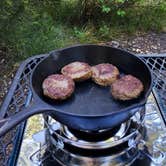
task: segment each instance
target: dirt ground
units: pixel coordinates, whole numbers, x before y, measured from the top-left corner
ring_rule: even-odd
[[[111,46],[124,48],[131,52],[143,54],[156,53],[166,53],[166,33],[157,34],[155,33],[148,33],[150,34],[145,34],[143,35],[139,34],[135,36],[129,37],[127,40],[126,37],[122,37],[122,39],[121,40],[106,42],[106,45],[111,45]]]

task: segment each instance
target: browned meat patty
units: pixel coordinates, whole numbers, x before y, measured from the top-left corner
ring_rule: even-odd
[[[61,69],[61,73],[64,75],[66,75],[70,77],[75,81],[83,81],[88,79],[91,78],[91,68],[88,64],[83,62],[80,62],[76,61],[78,62],[73,62],[65,66]]]
[[[55,75],[51,75],[46,78],[43,82],[42,86],[44,95],[52,99],[59,100],[63,100],[71,96],[72,93],[74,92],[75,84],[74,82],[70,77],[59,74],[53,74]]]
[[[100,85],[105,86],[107,86],[111,84],[116,80],[118,79],[119,75],[119,71],[116,66],[113,65],[108,63],[103,63],[92,67],[92,78],[94,81],[95,82]]]
[[[136,98],[140,95],[143,90],[143,85],[141,81],[137,78],[131,75],[126,75],[119,79],[114,82],[111,86],[111,91],[112,95],[115,99],[124,100],[124,101],[126,100],[130,100]]]

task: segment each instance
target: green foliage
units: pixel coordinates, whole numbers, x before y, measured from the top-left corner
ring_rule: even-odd
[[[60,20],[55,20],[53,16],[49,13],[47,11],[43,6],[36,6],[40,4],[35,4],[32,2],[25,5],[27,7],[21,7],[23,9],[19,14],[18,12],[20,7],[14,8],[6,8],[1,14],[4,16],[9,12],[10,17],[2,17],[1,23],[2,22],[1,26],[2,31],[0,33],[0,46],[4,46],[11,50],[10,55],[12,57],[16,60],[22,60],[32,55],[37,54],[48,52],[54,49],[67,46],[76,43],[83,43],[87,42],[88,37],[89,39],[89,43],[93,43],[95,40],[95,38],[91,37],[89,29],[83,28],[73,28],[67,25],[61,23]],[[18,13],[16,16],[15,13]],[[6,3],[3,4],[6,5]]]
[[[123,17],[126,13],[124,10],[125,7],[129,7],[131,3],[132,5],[137,1],[135,0],[131,0],[129,4],[128,1],[129,0],[98,0],[98,4],[99,3],[98,5],[101,7],[102,11],[103,12],[108,14],[109,13],[111,12],[118,13],[116,14]]]
[[[135,5],[139,0],[129,0],[131,1],[125,0],[98,0],[99,4],[101,7],[103,12],[108,13],[115,13],[119,16],[123,17],[126,14],[125,9]]]
[[[24,59],[30,55],[44,53],[57,48],[64,47],[67,45],[72,44],[72,37],[69,35],[71,34],[70,29],[65,26],[60,25],[57,21],[55,24],[51,17],[44,13],[43,15],[38,18],[29,20],[29,18],[25,18],[17,23],[17,27],[11,31],[7,38],[10,38],[10,42],[9,44],[13,46],[15,51],[16,49],[17,51],[17,55],[14,55],[19,59]]]
[[[101,39],[108,39],[110,35],[110,27],[104,23],[103,22],[99,28],[98,32],[98,36],[99,35]]]
[[[166,2],[163,0],[159,1],[131,0],[81,0],[83,1],[75,0],[11,0],[0,0],[0,46],[9,48],[10,52],[10,58],[13,57],[17,60],[22,60],[29,56],[46,52],[58,48],[77,43],[97,43],[102,40],[103,41],[109,40],[123,34],[130,34],[139,31],[161,31],[165,29],[166,25]]]
[[[103,5],[102,6],[102,12],[109,13],[111,9],[110,8],[110,7]]]
[[[117,12],[117,16],[118,15],[122,17],[124,17],[126,13],[124,10],[119,9]]]
[[[160,4],[161,11],[162,10],[166,12],[166,1]]]

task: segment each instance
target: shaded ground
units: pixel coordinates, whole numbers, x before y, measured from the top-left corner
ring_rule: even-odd
[[[129,37],[126,41],[126,37],[122,37],[122,39],[121,40],[106,42],[106,45],[111,45],[115,47],[119,47],[124,48],[132,52],[137,53],[166,53],[166,33],[157,34],[155,33],[148,33],[150,34],[143,35],[139,34],[135,36],[131,37]]]
[[[3,97],[4,97],[8,90],[8,88],[9,88],[13,78],[16,70],[18,66],[17,64],[17,66],[10,61],[10,59],[5,59],[5,56],[1,56],[4,55],[4,51],[2,55],[2,52],[0,52],[0,105],[1,105]]]

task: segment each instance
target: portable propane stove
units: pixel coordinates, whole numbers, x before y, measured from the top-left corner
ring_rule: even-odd
[[[17,128],[10,132],[16,133],[12,140],[13,149],[9,159],[5,155],[6,153],[4,149],[5,145],[0,143],[0,150],[3,150],[1,154],[2,161],[4,161],[2,165],[19,166],[39,166],[37,165],[46,166],[93,166],[130,166],[128,165],[136,166],[140,165],[147,166],[162,166],[166,165],[166,124],[165,117],[166,103],[164,104],[165,99],[163,94],[166,92],[166,84],[162,76],[163,69],[166,69],[166,56],[158,57],[145,56],[143,58],[145,61],[151,68],[155,78],[153,91],[148,100],[144,109],[140,111],[127,121],[112,129],[101,130],[94,132],[73,130],[61,124],[50,117],[45,115],[36,115],[28,120],[27,122],[17,126]],[[16,113],[22,105],[27,106],[33,98],[32,99],[32,94],[28,87],[29,87],[29,76],[35,65],[41,61],[45,55],[41,55],[29,59],[21,65],[16,76],[2,107],[1,115],[6,116],[13,113],[14,106],[11,113],[9,105],[17,106]],[[33,131],[33,126],[39,126],[41,127]],[[22,96],[20,96],[15,92],[21,91]],[[17,104],[22,99],[21,105]],[[0,140],[2,140],[7,137],[3,136]],[[38,119],[33,122],[33,118]]]
[[[159,114],[157,106],[152,95],[151,96],[146,105],[146,108],[139,113],[137,113],[128,121],[123,123],[119,126],[113,129],[101,130],[97,132],[79,131],[74,130],[67,127],[61,124],[50,117],[44,116],[43,125],[44,123],[45,128],[37,133],[34,133],[33,138],[33,142],[38,142],[38,146],[38,150],[36,150],[37,147],[33,147],[34,153],[30,152],[30,160],[28,165],[42,165],[73,166],[109,166],[134,165],[132,166],[141,165],[151,165],[155,166],[160,165],[166,163],[165,153],[163,149],[166,148],[166,141],[164,145],[164,140],[166,136],[165,132],[166,128]],[[20,158],[17,165],[23,165],[22,159],[25,158],[25,153],[21,153],[27,149],[29,149],[27,143],[25,147],[22,145],[23,150],[21,152]]]

